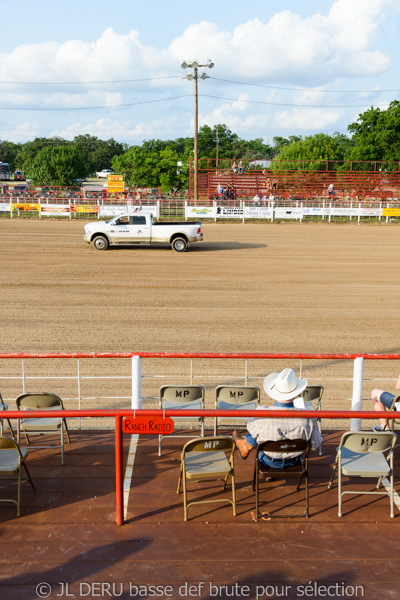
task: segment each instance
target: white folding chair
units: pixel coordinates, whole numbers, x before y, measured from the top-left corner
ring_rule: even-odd
[[[260,389],[256,386],[242,386],[220,385],[215,389],[215,408],[222,410],[256,410],[260,403]],[[234,423],[234,425],[241,424],[245,425],[247,423],[248,417],[229,417],[229,421]],[[218,427],[221,423],[221,418],[215,417],[214,424],[214,435],[216,436],[218,432]]]
[[[180,410],[184,409],[193,410],[203,410],[205,401],[205,388],[200,385],[165,385],[160,388],[159,395],[159,409],[169,409]],[[204,417],[195,417],[183,416],[181,417],[171,417],[175,423],[188,422],[199,425],[201,437],[204,437]],[[159,434],[159,448],[158,455],[161,456],[162,448],[162,440],[165,436]],[[172,437],[192,437],[192,435],[184,435],[177,433]]]
[[[328,488],[330,489],[337,469],[338,477],[338,516],[342,517],[342,498],[344,494],[388,495],[390,499],[390,516],[394,518],[393,456],[397,438],[396,434],[392,432],[376,432],[358,431],[356,432],[347,432],[343,434],[339,445]],[[383,478],[388,478],[389,490],[377,491],[342,490],[342,475],[350,477],[378,478],[376,490],[380,487]]]

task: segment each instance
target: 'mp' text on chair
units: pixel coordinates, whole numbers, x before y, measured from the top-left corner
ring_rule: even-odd
[[[309,500],[308,477],[308,457],[310,449],[310,442],[302,439],[297,439],[293,440],[265,441],[258,445],[256,453],[253,481],[253,490],[256,496],[255,515],[255,521],[260,515],[259,506],[260,476],[269,479],[278,479],[297,478],[298,482],[296,492],[300,489],[301,482],[304,476],[305,484],[305,509],[303,513],[299,514],[268,514],[268,518],[297,518],[309,516]],[[258,454],[261,451],[268,455],[269,452],[283,454],[288,453],[299,452],[303,453],[302,459],[301,463],[292,466],[277,468],[270,467],[258,459]]]
[[[18,484],[17,493],[17,502],[14,498],[1,499],[0,502],[13,502],[17,507],[17,516],[20,516],[21,492],[21,469],[24,468],[29,481],[33,489],[35,488],[25,462],[26,458],[28,452],[26,448],[21,449],[15,440],[2,435],[0,435],[0,479],[17,479]]]
[[[32,448],[61,448],[61,458],[62,466],[64,463],[64,427],[66,433],[68,444],[70,440],[66,419],[61,416],[57,418],[30,418],[18,419],[18,426],[17,431],[19,444],[20,440],[20,435],[21,431],[25,434],[28,444],[30,444],[29,435],[54,434],[60,433],[60,445],[32,446]],[[55,394],[43,392],[37,393],[28,393],[20,394],[16,399],[17,409],[25,411],[34,410],[62,411],[64,408],[61,398]]]
[[[328,488],[330,489],[337,469],[338,477],[338,516],[342,517],[342,498],[344,494],[388,495],[390,499],[390,516],[394,518],[393,456],[397,438],[396,434],[392,432],[375,432],[361,431],[353,432],[349,431],[343,434],[339,445]],[[383,478],[389,478],[389,490],[379,491],[342,490],[342,475],[349,477],[372,478],[378,478],[376,490],[380,487]]]
[[[255,410],[260,403],[260,389],[256,386],[241,386],[219,385],[215,391],[215,408],[222,410],[246,410],[250,409]],[[229,417],[229,420],[234,422],[235,424],[240,423],[246,424],[248,417]],[[221,419],[215,416],[214,427],[214,435],[217,435],[218,431],[218,425],[221,424]]]
[[[164,409],[179,410],[183,409],[194,410],[203,410],[205,399],[205,388],[200,385],[165,385],[160,388],[159,397],[159,408]],[[204,438],[204,417],[197,417],[184,416],[180,417],[171,417],[175,423],[184,422],[197,423],[200,428],[200,435]],[[158,455],[161,456],[161,446],[164,435],[159,435],[159,450]],[[174,437],[193,437],[186,434],[187,435],[174,434]]]
[[[233,508],[233,515],[236,516],[235,480],[234,471],[234,454],[236,446],[234,441],[231,437],[217,436],[204,438],[197,438],[186,443],[182,450],[180,470],[177,492],[179,494],[182,485],[183,489],[184,509],[184,520],[187,522],[188,510],[191,505],[197,504],[229,502]],[[231,475],[232,487],[232,499],[226,497],[203,500],[193,500],[187,503],[187,483],[194,482],[216,480],[223,480],[223,485],[222,489],[225,490],[229,475]]]

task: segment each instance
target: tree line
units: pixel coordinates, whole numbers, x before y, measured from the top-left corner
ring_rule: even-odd
[[[117,173],[124,173],[127,184],[133,187],[161,187],[165,192],[188,189],[190,161],[193,156],[194,137],[178,138],[174,140],[146,140],[140,145],[129,146],[113,139],[105,140],[87,134],[76,136],[71,142],[60,137],[40,138],[21,144],[0,140],[0,161],[9,163],[11,172],[20,168],[34,185],[71,185],[105,168],[111,168]],[[274,137],[272,145],[265,144],[262,137],[251,140],[243,140],[223,123],[212,127],[205,125],[200,128],[198,136],[198,157],[222,160],[271,160],[270,167],[272,171],[284,161],[290,161],[290,169],[304,168],[302,161],[307,160],[310,169],[317,170],[325,160],[337,161],[337,169],[347,170],[350,161],[378,161],[383,162],[400,161],[400,101],[394,100],[386,110],[372,107],[359,115],[358,120],[348,126],[349,135],[336,132],[332,135],[321,133],[304,137],[300,136]]]

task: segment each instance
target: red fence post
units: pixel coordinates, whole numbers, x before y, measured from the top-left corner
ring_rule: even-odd
[[[123,490],[123,457],[122,424],[122,420],[121,416],[115,416],[115,462],[116,484],[116,521],[117,525],[121,525],[124,523]]]

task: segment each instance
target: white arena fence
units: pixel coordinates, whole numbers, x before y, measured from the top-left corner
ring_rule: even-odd
[[[182,198],[158,199],[143,200],[138,203],[131,201],[112,201],[103,199],[90,201],[81,198],[77,199],[54,198],[48,199],[26,198],[0,198],[0,216],[12,218],[29,217],[47,218],[54,217],[73,219],[80,218],[104,219],[123,213],[135,213],[145,210],[153,213],[155,219],[200,219],[217,221],[221,219],[227,220],[264,220],[272,222],[276,220],[294,220],[301,222],[311,219],[325,220],[329,222],[336,219],[356,220],[358,222],[367,219],[383,220],[387,223],[400,218],[400,200],[396,199],[386,202],[372,198],[364,201],[346,200],[329,201],[325,199],[297,200],[277,197],[273,200],[257,203],[250,199],[241,199],[225,201],[209,200],[188,201]]]
[[[44,391],[56,393],[63,399],[65,408],[71,410],[147,408],[158,408],[159,388],[163,385],[178,385],[198,384],[203,385],[206,391],[206,408],[213,409],[215,405],[215,390],[218,385],[257,385],[262,389],[263,379],[269,372],[277,372],[288,366],[295,369],[297,376],[307,378],[309,384],[320,384],[324,385],[323,410],[360,410],[372,408],[371,404],[365,401],[370,398],[370,391],[375,387],[391,390],[398,375],[400,354],[323,354],[219,353],[140,353],[86,353],[0,354],[0,391],[10,410],[15,409],[15,397],[21,393]],[[99,426],[99,420],[92,420],[84,425]],[[76,427],[82,427],[80,419],[72,424]],[[110,426],[105,421],[100,426]]]

